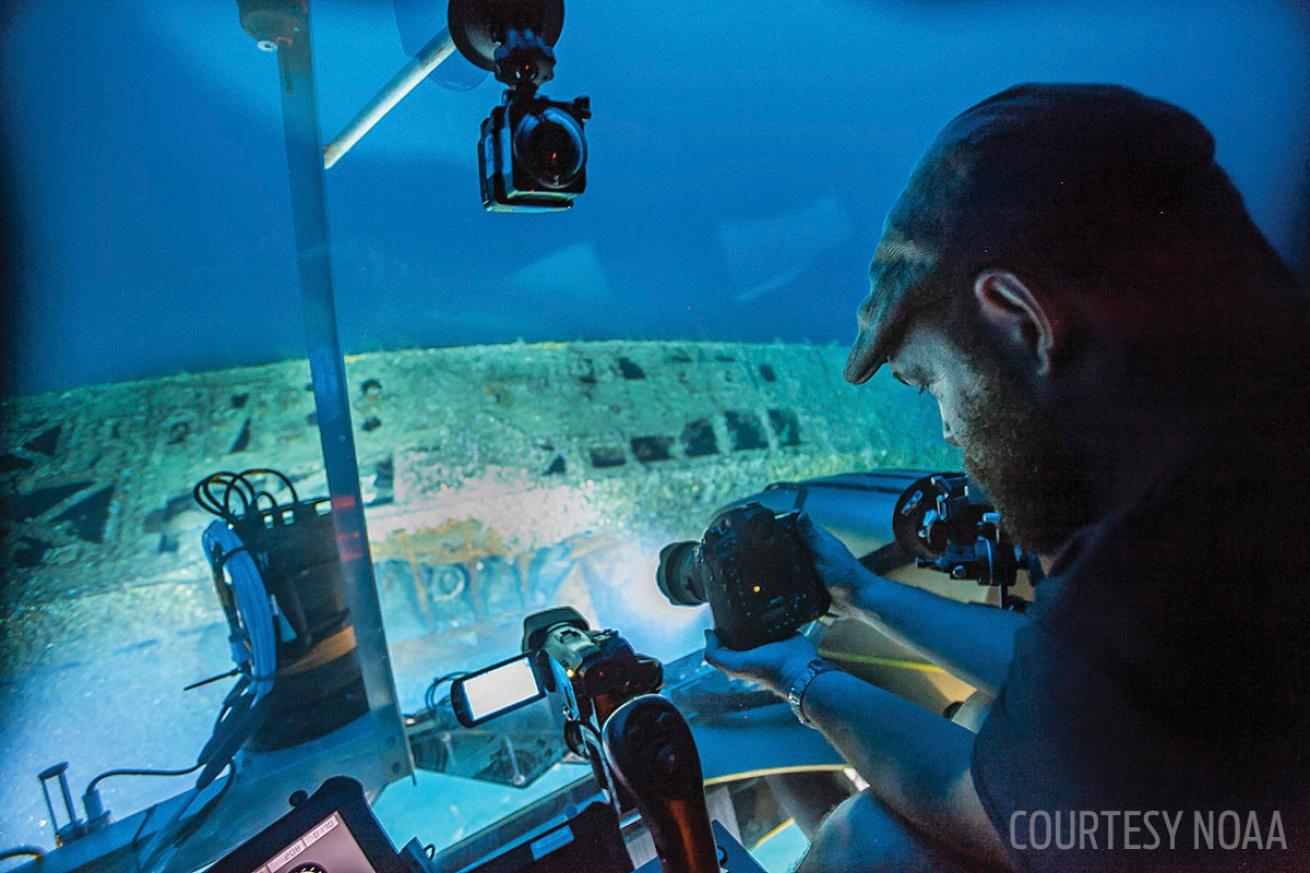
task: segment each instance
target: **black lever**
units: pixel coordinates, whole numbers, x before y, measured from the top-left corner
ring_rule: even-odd
[[[650,694],[637,697],[620,706],[603,725],[604,751],[616,780],[630,792],[652,837],[664,873],[721,873],[704,795],[702,771],[695,743],[686,721],[670,701],[660,695]]]

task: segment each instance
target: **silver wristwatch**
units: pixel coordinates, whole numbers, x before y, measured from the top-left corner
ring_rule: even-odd
[[[787,700],[796,718],[804,725],[814,727],[813,723],[805,716],[802,706],[805,693],[814,679],[822,673],[838,669],[835,665],[817,658],[809,663],[792,684],[787,693]]]

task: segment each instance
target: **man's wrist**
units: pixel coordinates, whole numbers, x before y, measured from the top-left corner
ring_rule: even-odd
[[[803,669],[795,673],[786,686],[785,696],[793,712],[801,723],[813,727],[812,723],[804,710],[805,697],[816,678],[824,673],[840,669],[833,664],[820,658],[814,658],[807,662]]]
[[[774,689],[777,694],[785,699],[792,688],[814,661],[822,660],[816,653],[812,653],[808,657],[796,659],[785,664],[778,674],[777,684]]]

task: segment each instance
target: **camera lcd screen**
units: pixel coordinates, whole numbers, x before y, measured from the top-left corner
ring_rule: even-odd
[[[363,851],[338,813],[334,812],[279,851],[264,864],[250,873],[375,873],[375,868],[366,858]]]
[[[528,656],[523,656],[481,673],[465,677],[460,684],[467,703],[468,712],[473,721],[481,721],[498,713],[540,698],[542,694]]]

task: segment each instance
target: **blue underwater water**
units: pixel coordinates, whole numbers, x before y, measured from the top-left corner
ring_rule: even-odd
[[[932,407],[882,378],[856,392],[837,377],[883,220],[918,157],[953,114],[1014,83],[1033,80],[1119,82],[1182,105],[1206,123],[1257,224],[1295,268],[1310,267],[1303,241],[1310,216],[1310,20],[1295,2],[938,2],[867,0],[626,4],[570,0],[551,97],[590,96],[588,190],[567,214],[488,215],[479,204],[475,142],[501,87],[454,57],[325,175],[330,254],[374,564],[400,707],[416,712],[433,676],[498,660],[517,651],[523,614],[566,601],[625,633],[637,649],[669,661],[697,649],[707,615],[668,606],[649,583],[663,540],[694,535],[716,505],[782,479],[829,475],[859,466],[949,465]],[[204,741],[227,686],[181,687],[230,668],[227,626],[208,579],[188,489],[199,476],[227,465],[287,467],[314,496],[325,495],[297,275],[276,59],[255,49],[230,2],[156,2],[45,0],[0,12],[0,148],[11,298],[6,301],[0,487],[7,578],[0,617],[6,639],[0,710],[0,846],[52,843],[35,773],[68,759],[77,792],[93,774],[113,766],[180,767]],[[330,139],[405,60],[423,26],[441,27],[444,2],[311,2],[320,128]],[[399,843],[422,831],[439,846],[466,836],[584,773],[562,763],[526,790],[425,772],[387,788],[377,810]],[[123,779],[105,783],[106,800],[118,818],[179,791],[178,782]],[[795,826],[760,847],[768,869],[786,869],[805,845]],[[438,361],[386,356],[394,351],[507,345]],[[689,412],[698,396],[726,398],[713,415]],[[605,339],[633,344],[595,352],[565,344]],[[693,450],[708,435],[721,466]],[[825,373],[822,392],[799,375]]]

